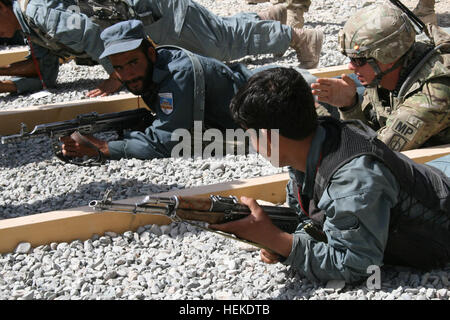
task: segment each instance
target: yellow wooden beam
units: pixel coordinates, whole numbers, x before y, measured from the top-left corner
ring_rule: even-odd
[[[343,74],[350,74],[354,72],[348,68],[347,65],[340,65],[338,66],[327,67],[312,69],[307,70],[313,75],[319,78],[325,78],[341,76]]]
[[[30,242],[34,247],[44,244],[48,244],[52,242],[69,242],[77,239],[82,240],[89,239],[94,234],[102,235],[107,231],[122,233],[129,230],[135,230],[140,226],[151,224],[156,224],[160,225],[169,224],[170,220],[166,217],[157,215],[131,214],[108,212],[97,213],[87,206],[78,208],[56,211],[9,219],[0,220],[0,253],[11,252],[21,242]],[[157,194],[161,196],[179,195],[184,196],[208,196],[212,194],[225,196],[232,195],[239,197],[244,195],[276,203],[285,201],[285,186],[288,178],[286,174],[223,183]],[[143,196],[119,201],[123,203],[133,204],[143,199]]]
[[[78,100],[67,103],[52,104],[2,111],[0,113],[0,135],[10,135],[20,132],[20,123],[25,123],[30,131],[34,128],[34,126],[40,124],[73,119],[78,115],[95,111],[100,114],[107,113],[116,112],[134,109],[141,107],[147,107],[142,98],[131,94],[113,95],[112,96]]]
[[[27,107],[17,109],[0,111],[0,135],[9,135],[18,133],[22,122],[26,124],[31,131],[35,125],[45,123],[68,120],[76,117],[77,115],[94,111],[101,113],[118,112],[137,108],[138,105],[142,107],[146,106],[145,102],[140,98],[132,94],[122,94],[108,97],[78,100],[69,102]],[[308,70],[313,74],[319,77],[333,77],[349,71],[346,66],[332,67]]]
[[[7,50],[0,51],[0,66],[2,66],[15,62],[19,61],[24,60],[29,53],[28,49],[25,47],[16,48]],[[330,77],[339,76],[344,73],[347,74],[353,72],[347,68],[347,65],[337,65],[339,66],[326,67],[311,69],[308,70],[309,72],[318,77]]]
[[[13,49],[0,51],[0,66],[8,65],[14,62],[20,61],[25,59],[25,57],[30,53],[26,47],[21,47],[19,48],[15,48]],[[337,66],[327,67],[312,69],[307,70],[317,77],[333,77],[342,75],[343,73],[347,74],[353,72],[347,68],[347,65],[341,65]]]
[[[444,145],[438,146],[425,148],[410,150],[402,152],[404,154],[418,163],[424,163],[443,156],[450,154],[450,144],[446,144],[448,145]]]
[[[29,53],[27,48],[21,48],[23,47],[19,48],[16,48],[8,50],[4,50],[0,51],[0,67],[6,66],[19,61],[25,60],[25,59]]]

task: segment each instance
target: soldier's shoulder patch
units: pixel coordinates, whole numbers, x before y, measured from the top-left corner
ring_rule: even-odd
[[[160,108],[162,112],[168,115],[172,113],[174,108],[173,94],[171,93],[160,93],[158,94],[159,98]]]
[[[396,134],[395,133],[389,141],[388,141],[387,145],[390,149],[394,151],[398,151],[402,150],[405,145],[406,145],[407,141],[405,138],[400,135]]]
[[[418,130],[417,128],[406,121],[404,121],[401,119],[396,119],[394,123],[391,128],[394,131],[401,136],[410,141],[411,141],[413,137],[414,137]]]
[[[410,115],[407,120],[407,122],[416,128],[420,128],[424,123],[421,119],[413,115]]]

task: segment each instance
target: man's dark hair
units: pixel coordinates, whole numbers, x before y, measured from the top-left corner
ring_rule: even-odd
[[[151,47],[155,49],[155,47],[152,42],[147,39],[143,39],[143,40],[140,45],[140,49],[146,54],[147,54],[148,49]]]
[[[157,55],[156,49],[153,43],[148,39],[143,39],[143,40],[140,45],[139,48],[146,56],[150,61],[150,57],[148,55],[148,49],[151,48],[155,49],[155,54]]]
[[[287,138],[298,140],[304,139],[314,132],[318,124],[313,95],[308,84],[299,72],[291,68],[273,68],[256,73],[251,77],[246,85],[242,87],[232,100],[230,106],[232,115],[236,123],[246,129],[279,129],[279,134]]]

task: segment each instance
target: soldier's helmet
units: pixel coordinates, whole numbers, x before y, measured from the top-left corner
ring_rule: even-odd
[[[398,8],[389,3],[385,3],[375,7],[371,6],[361,9],[348,20],[344,27],[339,33],[339,44],[341,53],[351,58],[373,58],[384,64],[393,62],[405,54],[414,43],[416,34],[413,26],[407,15]]]

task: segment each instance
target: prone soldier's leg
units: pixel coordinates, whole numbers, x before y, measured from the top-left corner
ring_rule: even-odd
[[[193,52],[220,60],[227,61],[241,58],[247,55],[264,54],[282,54],[288,49],[291,42],[291,28],[287,26],[271,20],[262,20],[257,13],[239,13],[235,15],[222,17],[214,14],[202,6],[198,5],[188,7],[181,32],[172,42]]]
[[[290,45],[297,53],[297,57],[300,63],[299,67],[306,69],[314,68],[318,66],[323,39],[323,34],[321,30],[309,29],[303,29],[304,20],[303,17],[303,13],[308,10],[311,3],[311,0],[272,0],[273,6],[270,8],[258,14],[262,20],[276,20],[291,27],[292,33],[292,39]],[[284,54],[284,50],[283,53],[275,53],[275,56],[281,56]]]
[[[308,12],[311,2],[310,0],[286,0],[287,6],[287,25],[288,25],[295,28],[302,28],[304,25],[304,12]]]
[[[308,11],[312,0],[270,0],[271,3],[275,5],[285,3],[287,7],[287,19],[286,24],[294,28],[302,28],[304,25],[304,16],[303,18],[304,12]],[[246,0],[249,1],[257,1],[264,2],[267,0]]]
[[[281,22],[282,24],[286,24],[287,16],[287,12],[286,5],[282,4],[277,4],[257,14],[263,20],[272,20]]]
[[[437,18],[435,12],[435,0],[419,0],[413,12],[415,14],[425,23],[437,24]]]

